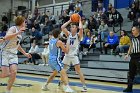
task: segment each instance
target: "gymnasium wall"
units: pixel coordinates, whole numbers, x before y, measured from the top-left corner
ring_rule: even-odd
[[[2,15],[3,12],[8,12],[9,10],[10,8],[11,10],[11,0],[0,0],[0,15]],[[13,9],[15,9],[19,6],[26,6],[27,9],[28,7],[28,0],[13,0],[14,2],[13,1],[14,5],[13,3]],[[1,16],[0,17],[1,19]]]
[[[53,4],[53,0],[38,0],[38,2],[40,6],[45,5]],[[71,0],[55,0],[55,3],[59,3],[68,2]]]
[[[61,0],[58,2],[58,0],[56,0],[57,1],[55,5],[52,4],[47,4],[47,5],[41,5],[41,3],[39,3],[39,7],[41,8],[39,10],[40,12],[44,12],[44,7],[47,7],[45,8],[46,9],[46,11],[50,11],[51,13],[53,13],[53,7],[50,7],[50,6],[54,6],[54,15],[57,16],[61,14],[62,6],[61,5],[63,5],[63,10],[67,9],[69,5],[68,5],[70,0],[64,0],[64,1],[68,1],[68,2],[62,2],[63,0]],[[91,0],[89,0],[89,1],[87,0],[88,2],[84,2],[82,8],[83,8],[83,14],[88,17],[93,13],[91,12]],[[85,1],[85,0],[81,0],[81,1]],[[61,1],[61,2],[60,2]],[[65,5],[64,5],[65,4]]]

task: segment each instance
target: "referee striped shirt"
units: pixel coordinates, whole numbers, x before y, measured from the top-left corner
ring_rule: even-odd
[[[137,37],[132,37],[131,40],[132,45],[131,52],[132,53],[140,53],[140,35]]]

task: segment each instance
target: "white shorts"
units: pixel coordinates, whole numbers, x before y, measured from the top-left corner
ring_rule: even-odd
[[[63,61],[62,62],[66,65],[70,65],[68,66],[73,65],[81,64],[80,63],[78,56],[74,56],[72,57],[68,56],[64,56]]]
[[[10,53],[8,52],[2,51],[0,57],[1,55],[0,60],[0,65],[3,66],[7,66],[8,67],[13,64],[17,64],[18,66],[18,56],[15,54]]]

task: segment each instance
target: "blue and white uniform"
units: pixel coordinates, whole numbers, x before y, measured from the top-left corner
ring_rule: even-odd
[[[56,45],[58,40],[59,39],[52,38],[51,40],[50,38],[49,45],[49,52],[50,50],[49,57],[49,63],[50,67],[54,70],[61,71],[63,68],[63,64],[61,60],[61,56],[62,52],[60,48],[56,46],[58,45]]]
[[[68,39],[67,42],[68,44],[69,42],[70,46],[68,54],[65,54],[63,61],[63,63],[70,66],[71,64],[74,65],[80,64],[80,62],[78,56],[79,48],[80,40],[78,34],[75,34],[75,36],[72,36],[72,33],[69,33]]]
[[[17,50],[19,46],[20,40],[21,42],[22,36],[21,35],[17,35],[17,36],[9,40],[7,40],[4,42],[3,43],[1,46],[0,57],[1,55],[0,60],[0,65],[3,66],[7,66],[8,67],[13,64],[18,64],[18,58],[17,54],[18,50]],[[15,26],[13,26],[8,30],[7,35],[10,34],[17,33],[19,31],[17,27]]]

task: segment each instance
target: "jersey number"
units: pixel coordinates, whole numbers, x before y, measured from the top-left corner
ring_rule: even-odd
[[[74,44],[74,40],[70,40],[70,45],[73,45]]]

